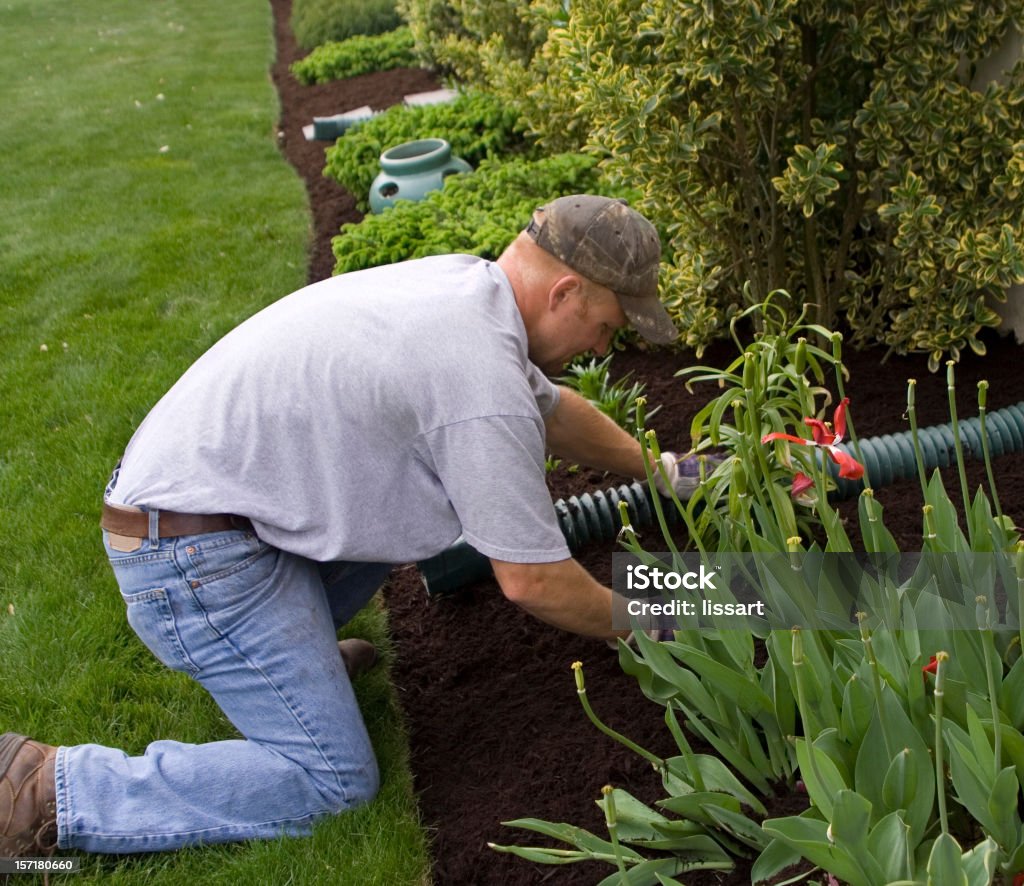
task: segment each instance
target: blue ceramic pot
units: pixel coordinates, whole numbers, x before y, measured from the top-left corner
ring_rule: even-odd
[[[441,188],[448,175],[472,171],[472,167],[465,161],[452,155],[450,143],[440,138],[428,138],[400,144],[385,151],[380,156],[381,171],[371,185],[369,196],[371,212],[378,213],[391,206],[398,200],[420,201],[428,192]]]

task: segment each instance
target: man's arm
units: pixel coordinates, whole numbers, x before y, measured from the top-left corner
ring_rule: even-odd
[[[573,558],[556,562],[523,564],[491,559],[494,574],[505,596],[535,617],[549,624],[574,633],[610,640],[629,635],[629,630],[612,630],[612,611],[613,599],[617,599],[611,590],[598,582]]]
[[[638,441],[576,392],[561,386],[559,404],[545,420],[547,448],[556,455],[571,461],[626,477],[644,478],[645,471],[641,446]]]

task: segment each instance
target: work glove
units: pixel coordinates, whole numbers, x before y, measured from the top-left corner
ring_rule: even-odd
[[[699,456],[695,454],[683,455],[666,451],[661,454],[661,462],[668,482],[659,470],[654,471],[653,480],[655,488],[662,496],[670,497],[672,490],[680,500],[688,500],[699,485],[701,476],[700,457],[705,459],[704,471],[706,476],[710,475],[721,462],[721,457],[709,454]]]

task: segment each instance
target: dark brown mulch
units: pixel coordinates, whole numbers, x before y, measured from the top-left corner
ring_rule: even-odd
[[[391,578],[385,591],[397,657],[394,674],[411,738],[413,770],[423,821],[433,837],[435,882],[441,886],[475,886],[549,883],[592,885],[611,870],[596,862],[552,869],[488,850],[486,842],[539,844],[543,840],[501,826],[500,821],[527,816],[574,823],[603,834],[603,819],[595,803],[604,784],[617,784],[650,803],[663,796],[655,773],[639,757],[602,735],[587,721],[577,700],[570,662],[583,660],[591,703],[604,721],[657,754],[670,755],[675,751],[659,708],[646,700],[603,644],[559,632],[533,620],[504,599],[494,581],[483,581],[450,597],[427,598],[415,567],[406,567]],[[292,0],[271,0],[279,44],[273,75],[282,101],[280,147],[308,184],[314,224],[309,280],[328,277],[334,264],[329,242],[344,222],[360,220],[351,195],[322,175],[325,142],[306,142],[300,129],[314,118],[365,105],[381,110],[409,94],[439,86],[431,73],[407,69],[372,74],[321,86],[301,87],[288,72],[287,65],[300,55],[287,24]],[[891,357],[877,350],[847,354],[852,376],[847,387],[858,432],[866,437],[905,429],[906,378],[918,378],[918,418],[922,426],[948,421],[945,378],[929,375],[921,357]],[[692,356],[630,349],[615,357],[616,372],[630,371],[647,384],[649,401],[663,408],[652,422],[665,445],[688,446],[690,419],[714,391],[687,392],[674,371],[694,361]],[[983,359],[969,355],[958,369],[958,410],[961,417],[976,415],[975,382],[983,377],[990,381],[990,410],[1024,400],[1021,349],[1010,340],[987,336],[990,354]],[[915,479],[877,490],[889,527],[906,550],[915,550],[921,539],[920,491]],[[1024,455],[998,458],[995,466],[1004,510],[1024,524]],[[616,484],[622,480],[584,471],[573,474],[559,468],[549,479],[554,499]],[[613,544],[597,544],[578,557],[600,580],[609,581]],[[689,874],[688,884],[749,884],[749,868],[740,863],[734,872]],[[735,355],[731,346],[719,345],[700,361],[721,367]],[[771,814],[789,814],[795,796],[787,790],[769,804]],[[984,481],[982,466],[977,462],[969,468],[972,487]],[[955,473],[947,470],[944,477],[951,496],[960,495]],[[840,506],[845,518],[855,515],[855,501]],[[649,547],[661,547],[652,533]]]

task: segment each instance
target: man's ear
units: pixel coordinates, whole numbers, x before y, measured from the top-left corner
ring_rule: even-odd
[[[574,298],[579,298],[583,291],[583,283],[579,276],[574,274],[567,274],[555,280],[548,292],[548,304],[549,310],[554,310]]]

